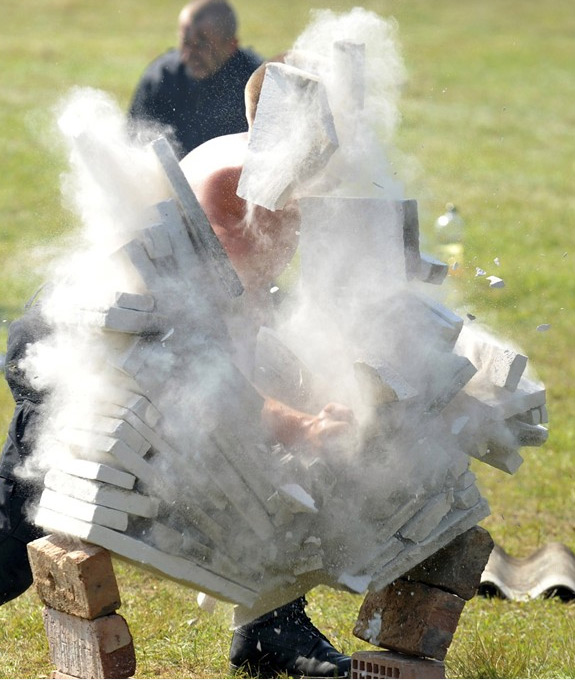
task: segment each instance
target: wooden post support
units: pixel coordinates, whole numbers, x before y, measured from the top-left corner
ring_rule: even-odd
[[[52,678],[129,678],[135,673],[136,665],[133,641],[126,621],[114,612],[120,607],[120,597],[109,552],[102,548],[58,535],[51,535],[32,542],[27,546],[35,585],[41,600],[46,606],[43,616],[52,660],[57,669]]]

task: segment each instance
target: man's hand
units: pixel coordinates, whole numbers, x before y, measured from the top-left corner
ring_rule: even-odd
[[[319,451],[337,448],[349,448],[353,446],[357,432],[357,425],[352,410],[345,406],[335,403],[329,403],[316,415],[305,413],[291,408],[280,402],[267,397],[262,414],[262,420],[273,438],[286,445],[305,444]]]

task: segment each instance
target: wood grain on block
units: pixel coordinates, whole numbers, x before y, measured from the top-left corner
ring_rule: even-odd
[[[42,602],[53,609],[86,619],[93,619],[116,611],[121,603],[110,554],[103,548],[59,535],[50,535],[28,543],[28,552],[36,589]]]
[[[159,138],[152,143],[152,147],[165,172],[181,210],[195,247],[201,250],[210,267],[214,268],[218,275],[227,294],[233,297],[240,295],[243,291],[243,287],[224,250],[209,222],[186,178],[172,149],[165,138]]]
[[[135,492],[122,489],[96,481],[83,479],[52,469],[47,472],[44,481],[46,487],[50,489],[70,496],[76,499],[122,511],[132,515],[143,517],[152,518],[156,516],[158,511],[158,500]]]
[[[313,74],[287,64],[274,62],[267,64],[254,121],[251,127],[248,148],[236,194],[247,201],[274,211],[283,209],[296,188],[322,170],[338,147],[337,135],[325,88],[321,80]]]
[[[445,678],[445,666],[443,662],[431,659],[424,659],[386,651],[355,651],[351,658],[351,666],[350,677],[367,679],[378,678],[406,678],[414,679],[418,678],[441,679]]]
[[[454,635],[465,601],[456,595],[424,584],[398,579],[382,590],[368,593],[360,609],[353,633],[357,637],[376,646],[406,654],[435,659],[442,661],[445,657]]]
[[[129,490],[133,489],[136,480],[135,476],[127,472],[96,462],[76,458],[56,461],[54,467],[73,476],[88,479],[94,480]]]
[[[255,584],[242,585],[213,572],[191,559],[166,554],[136,538],[107,528],[72,519],[40,507],[35,519],[37,524],[51,531],[76,537],[105,548],[118,555],[136,563],[143,564],[175,580],[222,599],[250,607],[256,599],[257,591]]]
[[[152,312],[155,307],[155,300],[152,295],[144,294],[138,294],[123,292],[117,292],[115,295],[114,303],[117,307],[145,312]]]
[[[44,623],[48,639],[52,663],[62,672],[81,678],[130,678],[136,670],[136,662],[133,641],[126,621],[119,614],[112,614],[90,621],[48,608],[43,613]]]
[[[49,489],[44,489],[39,502],[41,506],[83,521],[102,525],[120,531],[125,531],[128,527],[128,516],[126,512],[120,511],[73,498],[67,495],[56,492]]]
[[[405,574],[403,578],[409,581],[420,582],[430,586],[437,587],[457,595],[465,600],[471,599],[476,593],[481,581],[481,577],[493,549],[494,543],[488,531],[477,525],[462,534]]]

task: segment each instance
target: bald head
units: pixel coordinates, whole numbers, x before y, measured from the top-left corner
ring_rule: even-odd
[[[266,61],[255,70],[250,77],[246,85],[244,93],[245,97],[246,116],[250,129],[254,120],[266,71],[267,64],[272,63],[284,63],[289,52],[284,52]]]
[[[195,0],[182,8],[179,17],[178,24],[181,59],[190,75],[198,80],[202,80],[209,77],[218,71],[238,49],[237,28],[237,20],[235,12],[229,3],[225,0]]]

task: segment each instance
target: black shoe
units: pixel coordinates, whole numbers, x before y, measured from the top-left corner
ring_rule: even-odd
[[[235,630],[232,640],[230,652],[231,671],[241,671],[253,678],[272,678],[281,675],[300,677],[334,677],[345,678],[350,676],[351,658],[337,651],[323,634],[314,626],[305,612],[306,599],[301,597]]]

